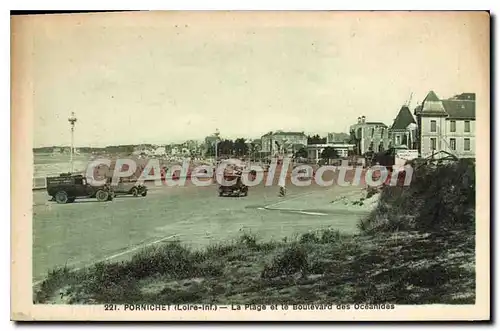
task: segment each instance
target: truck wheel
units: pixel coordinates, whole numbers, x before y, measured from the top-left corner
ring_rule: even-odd
[[[138,195],[138,191],[137,187],[133,187],[130,192],[131,192],[131,194],[135,197],[139,196]]]
[[[96,197],[99,202],[103,202],[108,200],[109,196],[109,192],[106,191],[101,189],[96,192]]]
[[[60,204],[63,204],[68,202],[68,196],[66,192],[64,191],[60,191],[56,193],[55,198],[56,202]]]
[[[143,197],[145,197],[147,194],[147,190],[144,190],[141,195]]]

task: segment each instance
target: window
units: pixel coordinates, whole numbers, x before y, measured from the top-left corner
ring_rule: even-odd
[[[465,121],[464,132],[470,132],[470,121]]]
[[[401,144],[400,141],[401,136],[400,135],[396,135],[395,140],[396,145],[400,145]]]
[[[450,138],[450,146],[451,150],[456,150],[456,139],[454,138]]]
[[[431,149],[434,150],[436,150],[436,138],[430,138],[431,145]]]
[[[450,132],[456,132],[456,122],[455,120],[451,120],[450,123]]]
[[[431,132],[437,132],[436,126],[436,122],[435,120],[431,120]]]
[[[469,138],[465,138],[464,141],[464,150],[466,151],[470,151],[470,140]]]

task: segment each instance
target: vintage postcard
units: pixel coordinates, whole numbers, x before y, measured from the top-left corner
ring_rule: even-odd
[[[12,92],[12,294],[11,319],[16,320],[259,321],[270,320],[335,321],[390,320],[489,320],[490,316],[490,209],[489,200],[490,126],[490,17],[488,12],[182,12],[156,11],[11,16]]]

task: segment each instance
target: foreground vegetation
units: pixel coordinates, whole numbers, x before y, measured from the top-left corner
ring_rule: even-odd
[[[411,304],[438,303],[458,304],[475,302],[475,203],[474,164],[470,162],[458,162],[438,167],[423,165],[416,170],[414,181],[410,187],[387,187],[382,190],[379,203],[370,216],[360,222],[358,235],[345,235],[331,229],[318,230],[278,242],[261,242],[249,232],[231,242],[210,246],[203,250],[193,250],[175,242],[147,248],[128,261],[116,263],[101,263],[84,270],[72,271],[65,268],[52,271],[49,276],[35,291],[34,299],[36,303],[217,303],[225,304],[236,303],[258,304],[287,303],[349,303],[353,302]]]

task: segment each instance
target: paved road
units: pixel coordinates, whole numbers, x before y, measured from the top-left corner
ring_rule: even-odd
[[[112,202],[99,203],[93,200],[81,200],[71,204],[60,205],[49,201],[45,191],[34,191],[33,222],[33,276],[35,281],[44,277],[49,269],[67,264],[72,267],[81,267],[102,259],[113,258],[123,258],[144,245],[174,236],[187,244],[198,247],[211,243],[236,237],[243,231],[250,231],[263,239],[278,239],[322,227],[332,226],[344,231],[355,232],[358,215],[350,212],[312,213],[303,213],[289,210],[294,198],[302,211],[307,204],[306,199],[324,198],[328,194],[334,195],[336,190],[343,192],[351,189],[288,186],[286,199],[278,197],[276,186],[268,187],[260,186],[251,188],[248,196],[240,198],[217,197],[216,186],[206,187],[152,187],[147,197],[118,197]],[[286,200],[287,209],[279,210],[280,203]],[[274,210],[267,210],[262,207],[272,205]]]

